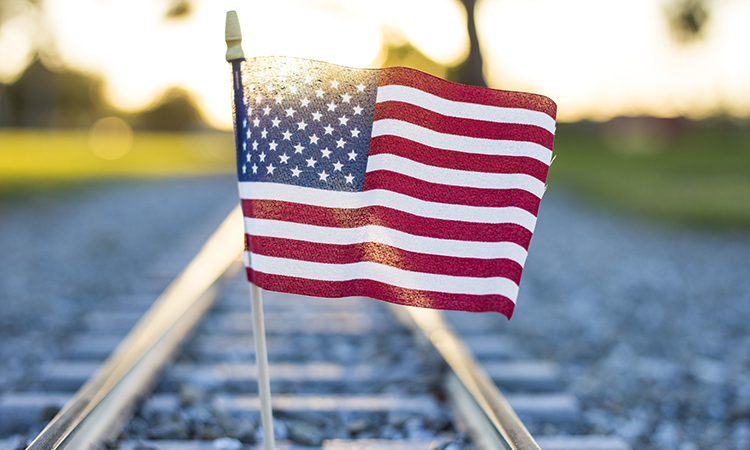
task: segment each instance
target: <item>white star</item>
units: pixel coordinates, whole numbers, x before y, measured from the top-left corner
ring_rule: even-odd
[[[283,100],[284,97],[279,94],[275,97],[275,100],[276,104],[281,104]]]
[[[338,161],[337,162],[333,164],[334,168],[334,171],[341,171],[343,164]]]
[[[277,148],[278,144],[274,139],[269,145],[269,149],[273,151],[275,151]]]
[[[286,117],[293,117],[293,116],[296,112],[297,111],[292,108],[289,108],[285,110],[286,114]]]
[[[254,141],[252,144],[253,150],[257,152],[258,146],[259,145],[257,141]]]
[[[354,128],[351,132],[352,137],[359,137],[360,131],[356,128]]]
[[[290,86],[290,91],[292,94],[296,94],[298,92],[298,88],[295,86]]]
[[[253,112],[253,108],[248,106],[247,108],[246,115],[247,117],[251,116]],[[246,126],[247,124],[247,122],[245,121],[243,126]],[[245,104],[247,105],[247,100]]]
[[[244,119],[243,122],[243,128],[246,127],[247,127],[247,119]]]
[[[258,166],[255,164],[253,164],[252,169],[253,174],[257,174],[257,172]]]
[[[296,165],[294,169],[291,169],[293,178],[294,177],[299,177],[301,170],[298,169],[298,165],[297,167]]]
[[[361,84],[360,84],[356,86],[358,92],[364,92],[364,90],[366,87],[365,85]]]
[[[310,101],[309,99],[305,98],[301,100],[301,106],[303,107],[307,107],[309,105]]]
[[[258,127],[260,123],[260,119],[259,118],[255,118],[254,120],[253,118],[253,125],[256,127]]]
[[[251,156],[249,152],[246,156],[247,163],[248,162],[252,161],[251,160]]]
[[[280,156],[280,162],[286,164],[287,162],[290,157],[285,153],[281,155]]]
[[[344,103],[349,103],[351,98],[353,98],[348,93],[344,93],[346,94],[341,95],[343,104]]]
[[[262,103],[261,102],[263,98],[260,94],[255,97],[256,104]]]
[[[310,143],[313,144],[317,144],[319,139],[316,134],[314,134],[310,136]]]
[[[301,121],[297,123],[298,127],[298,130],[305,130],[307,126],[306,121],[305,123],[303,119],[302,121]]]
[[[246,174],[247,172],[247,166],[245,165],[244,164],[242,170],[243,174]]]
[[[242,146],[244,151],[245,150],[247,149],[247,141],[243,141]]]
[[[321,149],[322,157],[329,158],[329,156],[332,152],[327,148],[326,148],[322,150]]]
[[[265,160],[266,154],[263,152],[261,152],[259,156],[261,162],[264,162]]]
[[[298,144],[294,146],[295,150],[295,153],[299,153],[301,154],[305,148],[300,144]]]
[[[267,106],[263,108],[264,114],[265,115],[269,115],[270,111],[271,111],[271,107]]]
[[[346,140],[345,142],[342,138],[337,141],[336,140],[337,148],[344,148],[346,143]]]
[[[350,173],[348,176],[345,176],[346,182],[348,184],[353,184],[353,181],[355,177]]]
[[[328,111],[336,111],[334,110],[338,107],[337,106],[334,102],[330,102],[328,105],[327,103]]]
[[[347,125],[347,124],[350,119],[349,119],[344,115],[338,119],[340,123],[340,125]]]
[[[315,121],[320,121],[322,115],[320,112],[316,111],[317,112],[312,113],[313,119]]]
[[[286,140],[290,140],[292,133],[288,130],[286,130],[283,134],[283,139]]]
[[[353,108],[355,116],[356,115],[361,115],[363,108],[358,105]]]
[[[313,77],[311,75],[307,75],[304,82],[307,84],[311,84],[313,80]]]
[[[320,178],[320,181],[327,181],[329,174],[326,173],[324,169],[323,171],[318,174]]]
[[[268,84],[267,86],[267,90],[270,92],[274,90],[274,86],[272,84]]]
[[[267,132],[266,128],[264,128],[261,133],[261,137],[262,139],[266,139],[267,137],[268,132]]]
[[[340,83],[336,80],[335,79],[331,81],[331,87],[337,90]]]
[[[329,125],[324,126],[325,134],[331,134],[332,136],[332,132],[334,131],[334,128]]]
[[[278,127],[281,121],[281,120],[277,118],[279,117],[275,117],[272,121],[272,126],[274,127]]]
[[[356,160],[357,153],[352,150],[351,152],[347,154],[349,156],[349,160]]]
[[[274,169],[275,171],[275,166],[274,168],[273,164],[269,164],[269,166],[267,168],[267,173],[269,174],[273,174]]]
[[[322,89],[318,88],[320,89],[316,90],[316,97],[321,98],[322,98],[325,93]]]
[[[251,132],[248,128],[246,135],[246,139],[248,139],[249,140],[251,136]]]
[[[310,158],[306,160],[308,168],[309,167],[314,167],[317,161],[317,160],[313,159],[315,158],[310,157]]]

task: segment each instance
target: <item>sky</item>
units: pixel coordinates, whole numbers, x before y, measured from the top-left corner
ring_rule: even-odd
[[[237,10],[243,31],[243,46],[246,56],[278,55],[297,56],[357,67],[376,67],[384,60],[383,43],[409,42],[426,55],[442,64],[455,65],[469,54],[465,11],[458,0],[194,0],[192,12],[186,18],[166,19],[165,14],[174,0],[45,0],[41,11],[20,0],[2,0],[3,25],[0,29],[0,82],[12,82],[29,62],[36,47],[46,48],[46,63],[64,65],[104,77],[105,97],[119,108],[132,112],[149,106],[170,87],[181,87],[193,93],[211,125],[229,130],[231,124],[229,69],[225,60],[224,26],[226,11]],[[698,119],[721,111],[743,117],[750,116],[750,58],[746,57],[750,34],[750,2],[743,0],[713,0],[703,39],[683,45],[672,38],[665,12],[675,0],[638,0],[616,1],[582,0],[479,0],[476,18],[488,85],[494,88],[535,92],[556,100],[560,121],[603,120],[620,115],[687,116]]]

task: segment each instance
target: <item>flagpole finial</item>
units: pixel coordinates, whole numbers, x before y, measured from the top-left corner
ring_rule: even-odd
[[[225,35],[225,40],[227,45],[226,60],[229,61],[245,58],[243,50],[241,46],[242,37],[239,20],[236,11],[232,10],[227,12],[226,18]]]

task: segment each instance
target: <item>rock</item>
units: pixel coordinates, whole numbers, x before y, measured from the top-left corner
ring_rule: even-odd
[[[239,450],[244,446],[239,440],[226,437],[222,437],[224,438],[219,438],[214,440],[212,444],[212,448],[216,450]]]
[[[314,426],[305,422],[297,421],[287,421],[286,426],[289,439],[293,442],[307,446],[313,446],[317,447],[321,445],[325,437],[321,431]]]
[[[239,418],[230,425],[223,425],[229,436],[236,439],[245,444],[252,444],[256,443],[256,439],[255,435],[256,429],[255,424],[250,418]]]
[[[152,439],[159,439],[180,440],[189,438],[190,434],[190,429],[187,423],[183,421],[172,421],[168,422],[162,423],[152,427],[145,432],[145,437]]]
[[[194,427],[193,435],[196,439],[201,440],[215,440],[220,438],[225,437],[225,431],[217,425],[211,424],[200,424]]]

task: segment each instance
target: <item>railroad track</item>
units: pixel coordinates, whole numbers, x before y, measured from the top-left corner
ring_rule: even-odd
[[[393,306],[370,299],[321,299],[265,293],[265,311],[276,430],[279,449],[299,446],[329,449],[490,449],[625,450],[631,448],[618,438],[591,435],[575,397],[566,392],[558,366],[530,358],[511,337],[500,333],[493,314],[450,313]],[[102,447],[129,449],[250,449],[261,436],[248,287],[239,260],[242,225],[238,210],[234,211],[204,246],[199,254],[152,304],[153,295],[130,298],[115,310],[89,312],[86,325],[63,359],[47,367],[39,391],[7,393],[0,398],[0,432],[4,435],[51,420],[28,449],[78,449]],[[157,287],[164,276],[180,270],[167,260],[157,265],[152,282]],[[0,440],[0,450],[25,447],[17,438]],[[518,416],[538,438],[533,438]]]

